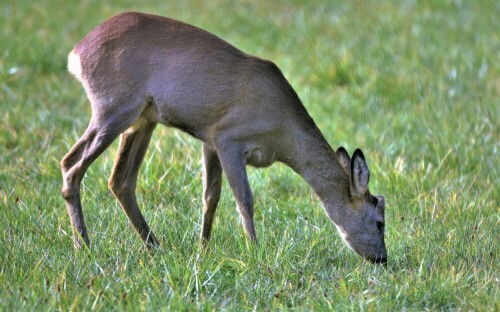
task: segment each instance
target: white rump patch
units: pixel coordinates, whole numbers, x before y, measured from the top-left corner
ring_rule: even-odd
[[[80,58],[73,50],[69,53],[68,58],[68,69],[70,73],[80,80],[82,80],[81,77],[82,72]]]

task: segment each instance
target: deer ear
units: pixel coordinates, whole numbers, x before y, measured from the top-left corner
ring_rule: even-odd
[[[336,155],[340,164],[343,168],[345,171],[345,172],[349,174],[351,165],[351,160],[348,153],[345,149],[344,147],[339,147],[336,152]]]
[[[351,188],[352,192],[359,196],[363,195],[367,192],[370,175],[369,169],[364,157],[363,153],[360,149],[356,149],[353,155],[351,162]]]

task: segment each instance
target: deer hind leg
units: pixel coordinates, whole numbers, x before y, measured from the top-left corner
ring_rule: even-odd
[[[222,178],[222,167],[217,153],[215,149],[204,143],[203,146],[203,186],[204,190],[203,195],[203,216],[201,234],[201,241],[206,245],[210,237],[215,212],[220,198]]]
[[[121,135],[119,149],[115,161],[113,171],[108,184],[112,192],[119,202],[123,210],[135,229],[149,249],[155,246],[159,246],[159,242],[151,231],[138,206],[135,194],[136,185],[139,169],[144,157],[153,132],[156,126],[156,123],[148,121],[140,117],[138,121]]]
[[[88,168],[99,155],[124,131],[136,122],[147,106],[149,102],[139,99],[132,103],[129,98],[124,98],[116,97],[115,100],[107,102],[93,96],[91,92],[87,92],[90,98],[94,98],[91,102],[93,111],[91,120],[87,129],[78,141],[64,157],[61,161],[61,167],[63,182],[62,191],[62,195],[66,203],[67,209],[74,232],[74,242],[76,247],[80,247],[84,244],[90,247],[90,243],[83,215],[80,197],[80,184]]]
[[[110,127],[99,127],[93,118],[88,128],[78,141],[64,157],[61,162],[61,167],[63,180],[62,195],[66,203],[67,209],[74,232],[74,242],[76,247],[82,247],[83,243],[90,247],[90,244],[82,210],[80,195],[80,185],[87,169],[92,163],[114,140],[120,133],[119,127],[112,126]]]
[[[243,154],[243,149],[238,146],[236,142],[231,142],[231,143],[218,146],[217,149],[220,159],[222,167],[233,193],[237,202],[238,211],[242,219],[244,229],[247,235],[252,241],[257,242],[256,233],[254,223],[254,209],[252,192],[248,181],[246,169],[246,161]]]

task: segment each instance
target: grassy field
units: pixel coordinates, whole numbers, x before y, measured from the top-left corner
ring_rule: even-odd
[[[93,1],[44,1],[8,0],[0,3],[0,298],[0,311],[59,310],[355,310],[381,311],[422,310],[500,311],[500,100],[500,7],[496,0],[468,1],[437,0],[433,1],[229,1]],[[388,270],[365,262],[345,247],[318,201],[305,182],[282,164],[263,170],[248,169],[254,194],[259,247],[252,246],[245,238],[229,187],[225,181],[209,251],[203,252],[198,245],[201,211],[201,144],[183,133],[161,127],[156,131],[138,180],[138,200],[163,246],[153,254],[148,254],[107,187],[117,143],[100,157],[88,171],[82,187],[82,199],[93,250],[74,252],[70,224],[60,192],[61,183],[59,161],[85,129],[91,112],[81,85],[66,72],[66,58],[73,45],[98,23],[123,10],[139,10],[177,18],[214,32],[248,53],[272,60],[280,67],[333,147],[344,145],[351,153],[359,146],[365,151],[372,173],[371,190],[386,197],[386,241],[389,254]]]

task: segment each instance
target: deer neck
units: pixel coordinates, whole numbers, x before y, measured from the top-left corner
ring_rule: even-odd
[[[341,221],[346,201],[349,195],[349,177],[340,164],[334,152],[317,127],[315,125],[307,127],[307,131],[300,131],[296,134],[295,143],[296,149],[293,161],[289,164],[310,186],[322,203],[328,216],[334,223],[339,224]]]

